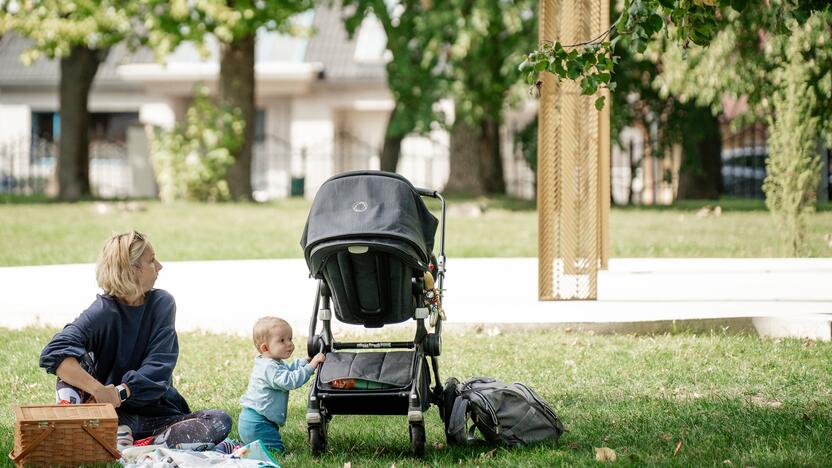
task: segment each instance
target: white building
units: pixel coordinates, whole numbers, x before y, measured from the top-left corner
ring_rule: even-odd
[[[321,7],[299,18],[318,32],[311,38],[290,37],[274,33],[258,33],[255,70],[257,118],[252,180],[258,200],[289,196],[293,182],[304,181],[304,194],[311,197],[326,178],[339,171],[376,167],[389,114],[394,104],[386,84],[385,57],[386,34],[375,19],[366,19],[354,39],[349,40],[337,10]],[[155,63],[151,52],[144,50],[131,54],[122,46],[115,47],[98,70],[90,95],[91,131],[91,182],[99,196],[153,196],[155,187],[147,159],[149,126],[169,127],[184,116],[197,82],[215,86],[219,72],[216,44],[212,44],[210,57],[204,61],[190,44],[178,48],[163,65]],[[58,102],[59,63],[42,59],[26,68],[18,58],[29,42],[11,33],[0,39],[0,175],[5,175],[6,189],[10,188],[9,174],[18,176],[25,166],[31,191],[43,186],[54,171],[53,144],[59,135]],[[398,171],[420,186],[442,189],[448,177],[448,134],[439,129],[428,137],[410,136],[404,140]],[[515,159],[509,131],[504,132],[506,173],[511,193],[529,198],[533,196],[533,177],[526,164]]]

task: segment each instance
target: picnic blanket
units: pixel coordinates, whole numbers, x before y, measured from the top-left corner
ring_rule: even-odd
[[[163,445],[154,445],[131,447],[123,450],[121,462],[125,468],[187,468],[208,466],[212,468],[281,468],[277,462],[259,440],[235,450],[232,454],[224,454],[219,452],[209,451],[201,452],[169,448]]]

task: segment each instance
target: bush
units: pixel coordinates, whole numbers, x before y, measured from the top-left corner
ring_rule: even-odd
[[[818,64],[831,59],[829,55],[822,61],[824,50],[816,51],[807,45],[821,44],[826,33],[822,26],[828,23],[831,15],[827,14],[814,14],[802,27],[793,21],[790,25],[793,33],[788,39],[785,50],[788,59],[780,70],[775,74],[774,79],[781,87],[773,96],[775,116],[770,119],[769,154],[767,161],[767,176],[763,185],[766,196],[766,204],[779,222],[784,239],[793,256],[806,254],[806,215],[814,211],[817,199],[817,191],[823,165],[818,149],[819,129],[823,121],[820,117],[827,111],[810,85],[817,80]]]
[[[224,109],[215,105],[210,96],[206,87],[200,86],[195,89],[194,100],[187,113],[185,122],[176,125],[173,130],[158,130],[151,146],[151,157],[157,176],[161,200],[165,202],[180,199],[200,201],[220,201],[229,199],[228,185],[225,179],[228,169],[234,162],[233,153],[243,142],[244,123],[240,109]]]

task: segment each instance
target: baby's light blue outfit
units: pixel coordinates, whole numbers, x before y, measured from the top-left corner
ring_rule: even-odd
[[[238,422],[238,431],[243,443],[247,444],[260,439],[268,449],[284,452],[285,448],[278,427],[285,425],[289,391],[300,387],[309,380],[315,369],[305,360],[295,360],[290,364],[263,356],[256,356],[246,393],[239,400],[243,407]]]

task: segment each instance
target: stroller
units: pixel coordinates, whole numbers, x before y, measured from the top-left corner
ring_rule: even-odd
[[[437,360],[441,350],[441,327],[444,316],[440,305],[444,271],[445,201],[436,191],[416,188],[399,174],[376,171],[353,171],[332,176],[320,188],[313,202],[301,241],[310,275],[318,280],[307,345],[309,356],[323,351],[327,356],[309,393],[306,419],[312,455],[319,455],[327,449],[327,425],[334,415],[407,415],[409,424],[411,447],[416,456],[423,456],[425,448],[424,414],[432,403],[439,406],[443,394]],[[334,339],[331,329],[332,311],[341,323],[377,328],[416,319],[416,331],[413,341],[340,342]],[[422,196],[440,200],[442,221],[438,262],[432,253],[438,222],[423,203]],[[322,330],[317,333],[317,322],[320,318]],[[433,371],[433,388],[429,368]]]

